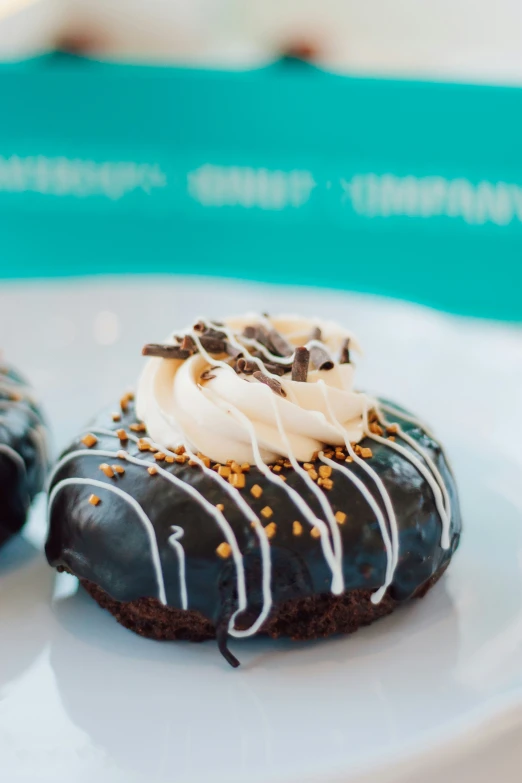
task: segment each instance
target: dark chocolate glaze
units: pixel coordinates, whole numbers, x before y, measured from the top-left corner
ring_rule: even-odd
[[[117,437],[99,434],[97,428],[115,431],[136,421],[132,403],[116,424],[108,413],[103,414],[73,442],[62,456],[87,448],[80,440],[91,430],[99,440],[86,455],[74,456],[53,474],[51,489],[65,479],[76,478],[100,481],[109,486],[118,487],[136,499],[151,521],[158,544],[168,606],[182,608],[178,555],[169,540],[173,524],[183,528],[188,609],[197,611],[219,628],[237,607],[236,570],[232,557],[222,559],[215,551],[225,538],[214,518],[187,494],[160,475],[150,475],[145,467],[97,454],[98,450],[115,452],[124,447],[131,455],[154,462],[153,454],[140,452],[134,442],[121,445]],[[46,552],[50,565],[67,570],[101,588],[117,601],[127,602],[143,597],[159,597],[148,535],[135,509],[123,498],[98,486],[67,484],[57,491],[52,505]],[[386,445],[368,439],[360,443],[374,451],[369,464],[378,473],[390,494],[398,521],[400,542],[399,560],[389,594],[395,601],[405,601],[446,567],[460,539],[461,521],[455,481],[440,445],[421,428],[401,419],[399,415],[386,414],[389,421],[399,421],[403,429],[423,447],[436,464],[446,484],[452,508],[449,550],[441,549],[442,526],[431,487],[409,460]],[[257,514],[267,505],[274,511],[271,519],[260,518],[265,525],[275,521],[277,532],[271,540],[273,610],[290,599],[327,594],[331,591],[332,573],[324,557],[320,540],[310,535],[310,525],[295,506],[286,492],[266,479],[254,466],[245,476],[247,486],[239,491]],[[343,569],[346,592],[359,589],[377,590],[385,580],[387,556],[377,521],[365,498],[347,477],[334,470],[332,490],[325,491],[334,511],[347,513],[347,520],[340,527],[343,545]],[[213,504],[224,504],[224,515],[232,527],[244,559],[249,617],[255,617],[262,608],[261,577],[262,573],[259,540],[248,520],[226,492],[197,465],[160,463],[162,467],[194,487]],[[283,468],[281,472],[319,517],[323,518],[318,501],[295,470]],[[370,488],[379,505],[384,506],[373,482],[356,463],[348,467]],[[126,473],[108,479],[99,468],[101,463],[122,464]],[[264,489],[258,500],[248,491],[256,483]],[[299,537],[292,533],[293,521],[301,521],[303,532]],[[92,492],[101,499],[97,506],[88,501]]]
[[[42,490],[48,466],[48,460],[46,442],[46,430],[42,414],[24,380],[19,374],[6,367],[0,367],[0,546],[23,527],[30,503],[36,494]]]

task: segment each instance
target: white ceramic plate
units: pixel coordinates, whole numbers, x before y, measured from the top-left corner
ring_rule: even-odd
[[[359,364],[360,386],[383,391],[429,419],[447,446],[460,485],[465,526],[462,545],[449,572],[427,597],[352,637],[305,644],[252,640],[231,645],[243,662],[239,671],[228,668],[213,644],[154,643],[127,632],[80,591],[72,577],[56,577],[40,554],[45,524],[43,502],[36,507],[24,536],[11,542],[0,554],[0,762],[2,779],[9,783],[67,780],[76,783],[290,783],[348,781],[487,781],[493,773],[505,783],[518,781],[521,762],[518,726],[522,722],[522,332],[514,328],[448,317],[400,303],[338,293],[213,281],[143,279],[0,285],[0,331],[5,355],[25,371],[40,390],[60,449],[101,404],[118,397],[139,372],[141,344],[158,339],[201,312],[212,316],[249,309],[313,312],[343,321],[357,332],[366,352]]]

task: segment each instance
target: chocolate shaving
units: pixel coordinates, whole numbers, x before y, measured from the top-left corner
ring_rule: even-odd
[[[238,372],[249,375],[254,373],[259,370],[257,363],[253,361],[240,358],[237,363],[235,368],[237,373]],[[288,368],[282,365],[264,362],[264,365],[268,372],[281,376],[286,373]]]
[[[207,337],[211,337],[215,339],[226,339],[226,335],[223,331],[219,330],[210,327],[205,330],[204,335]]]
[[[236,364],[236,371],[241,373],[248,374],[252,374],[258,370],[258,365],[254,362],[240,357]]]
[[[246,326],[243,331],[243,336],[249,339],[255,339],[264,346],[267,350],[276,355],[287,357],[293,354],[294,349],[278,331],[274,327],[266,328],[260,325],[255,326]]]
[[[183,360],[188,358],[193,354],[190,351],[182,349],[179,345],[161,344],[146,344],[142,350],[142,355],[147,356],[158,357],[168,359],[181,359]]]
[[[330,370],[334,367],[334,363],[327,351],[323,348],[319,346],[314,346],[310,348],[310,361],[316,369],[323,370]]]
[[[253,373],[253,377],[257,380],[266,385],[275,393],[282,397],[286,397],[286,393],[283,388],[280,382],[270,377],[259,371]]]
[[[288,357],[292,355],[294,351],[293,347],[286,340],[275,328],[272,328],[267,331],[268,338],[273,348],[273,353],[280,356]]]
[[[256,326],[256,335],[255,339],[264,346],[267,350],[271,351],[273,346],[272,345],[268,331],[262,326]]]
[[[227,342],[225,348],[227,354],[234,359],[237,359],[243,355],[243,351],[239,348],[237,348],[229,343],[230,342]]]
[[[350,338],[346,338],[343,343],[340,356],[340,364],[350,363],[350,352],[349,348],[350,342]]]
[[[312,331],[310,339],[313,340],[322,341],[322,333],[320,328],[318,327],[314,327],[313,331]]]
[[[181,349],[188,351],[193,354],[197,351],[197,347],[195,342],[193,338],[189,335],[184,335],[181,344]]]
[[[289,367],[284,365],[267,362],[264,362],[264,365],[268,371],[276,375],[282,376],[289,371]]]
[[[146,344],[142,350],[143,356],[151,356],[169,359],[187,359],[197,351],[197,346],[192,337],[185,335],[181,345],[159,344]],[[222,353],[226,352],[228,343],[224,340],[202,335],[199,339],[204,349],[210,353]]]
[[[296,349],[292,367],[292,380],[299,382],[306,382],[307,378],[310,358],[310,352],[304,345]]]
[[[216,338],[205,334],[201,336],[200,335],[199,340],[204,349],[210,353],[222,353],[226,352],[227,344],[225,340]]]
[[[212,326],[208,326],[202,321],[198,321],[193,327],[194,331],[200,332],[206,336],[218,339],[225,339],[226,337],[224,332],[216,329]],[[214,326],[219,326],[223,324],[215,324],[214,322]]]
[[[200,380],[207,381],[212,379],[216,377],[212,370],[216,369],[217,368],[211,368],[206,370],[200,375]]]

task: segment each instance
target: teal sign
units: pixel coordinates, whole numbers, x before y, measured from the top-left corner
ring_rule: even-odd
[[[215,275],[370,291],[404,297],[445,309],[482,316],[522,321],[522,89],[353,79],[326,74],[305,65],[285,62],[257,71],[231,73],[107,65],[58,56],[0,68],[3,118],[0,128],[0,276],[11,277],[157,272]]]

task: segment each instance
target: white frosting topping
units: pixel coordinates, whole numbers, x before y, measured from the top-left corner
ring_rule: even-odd
[[[352,363],[339,364],[339,355],[344,341],[349,337],[351,350],[358,350],[357,342],[351,333],[330,322],[291,316],[281,316],[267,319],[257,314],[248,314],[241,317],[225,319],[225,327],[215,327],[226,332],[230,342],[241,346],[245,359],[252,360],[252,353],[261,348],[264,360],[258,360],[259,369],[280,382],[286,396],[276,394],[252,376],[232,371],[234,360],[224,354],[217,356],[201,350],[185,360],[149,358],[140,379],[137,392],[137,413],[154,441],[172,448],[184,444],[218,462],[233,460],[242,463],[255,461],[251,433],[244,423],[245,416],[254,428],[262,459],[267,463],[291,455],[301,462],[309,460],[326,445],[344,445],[347,432],[350,442],[359,442],[364,436],[364,412],[367,405],[367,396],[353,389],[354,368]],[[311,338],[315,328],[321,329],[321,343],[335,363],[332,370],[317,370],[310,365],[307,382],[293,381],[291,377],[292,357],[274,357],[256,341],[242,337],[244,328],[251,325],[272,326],[294,347],[305,345],[311,348],[318,343]],[[280,377],[270,375],[263,364],[271,361],[286,364],[289,371]],[[174,334],[191,334],[198,343],[198,332],[189,327]],[[342,426],[345,434],[332,424],[331,412]],[[177,344],[172,335],[166,343]],[[208,380],[202,377],[207,370],[211,376]]]

